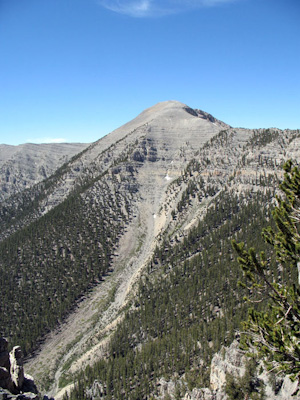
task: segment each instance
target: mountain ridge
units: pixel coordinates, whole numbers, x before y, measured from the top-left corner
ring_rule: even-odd
[[[16,146],[6,145],[0,144],[0,183],[1,181],[0,201],[4,201],[12,195],[32,186],[50,176],[59,167],[80,151],[87,147],[87,144],[75,143],[41,144],[26,143]]]
[[[52,266],[61,274],[53,286],[53,292],[46,293],[53,304],[53,309],[61,308],[61,314],[51,322],[51,329],[60,321],[59,329],[48,335],[40,350],[28,363],[29,370],[53,396],[70,383],[70,377],[82,367],[106,355],[108,342],[124,319],[127,311],[134,308],[134,297],[138,291],[140,276],[144,277],[151,273],[151,266],[158,257],[168,260],[162,253],[171,254],[176,243],[182,247],[190,240],[189,235],[207,214],[211,216],[213,207],[219,208],[220,199],[236,195],[246,196],[240,207],[257,193],[273,193],[276,180],[282,173],[280,167],[287,157],[297,159],[299,155],[300,131],[256,130],[233,128],[204,112],[191,109],[183,103],[173,101],[158,104],[144,111],[136,118],[83,150],[45,181],[27,191],[28,205],[24,196],[5,203],[6,210],[2,209],[2,215],[8,215],[5,235],[2,229],[3,244],[0,250],[0,268],[14,257],[27,275],[27,283],[17,271],[13,282],[25,290],[32,279],[36,285],[43,285],[43,271],[39,266]],[[78,286],[80,273],[86,275],[84,285],[74,294],[77,305],[68,318],[70,307],[64,305],[64,287],[71,288],[68,282],[72,280]],[[14,248],[10,236],[18,239],[17,248],[7,257],[8,248]],[[33,265],[41,276],[33,276],[31,270]],[[14,219],[20,210],[23,219]],[[167,271],[170,267],[162,262],[161,267]],[[230,213],[224,215],[225,221],[230,217]],[[70,265],[69,269],[64,268],[67,261]],[[194,256],[187,251],[187,258]],[[193,248],[192,242],[186,249]]]

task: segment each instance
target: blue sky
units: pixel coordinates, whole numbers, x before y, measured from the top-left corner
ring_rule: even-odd
[[[53,141],[92,142],[130,120],[146,108],[164,100],[177,100],[208,112],[232,126],[254,128],[263,127],[300,128],[300,0],[63,0],[0,0],[0,143],[15,144],[27,142],[49,142]]]

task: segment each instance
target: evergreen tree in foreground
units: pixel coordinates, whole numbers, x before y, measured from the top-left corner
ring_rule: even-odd
[[[260,355],[264,358],[269,369],[289,375],[291,379],[298,380],[298,392],[300,384],[300,294],[299,285],[297,281],[291,286],[286,286],[280,281],[274,281],[269,266],[270,262],[262,251],[258,256],[253,248],[247,250],[243,243],[237,243],[233,240],[232,244],[238,255],[238,261],[247,279],[250,284],[248,288],[251,294],[258,294],[262,302],[266,298],[270,299],[269,310],[260,312],[250,308],[248,319],[243,325],[245,333],[243,338],[246,349],[255,347]],[[277,197],[278,204],[272,214],[276,225],[276,231],[269,227],[262,232],[264,240],[274,248],[276,256],[276,266],[282,274],[289,273],[293,270],[297,271],[300,279],[300,170],[289,161],[284,166],[285,173],[283,183],[279,186],[283,193],[283,198]]]

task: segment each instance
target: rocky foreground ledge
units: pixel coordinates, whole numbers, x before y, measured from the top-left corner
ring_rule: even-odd
[[[8,350],[8,343],[6,339],[0,336],[0,400],[42,400],[53,400],[55,399],[50,399],[46,396],[41,396],[31,376],[24,373],[23,360],[23,354],[20,346],[15,346],[10,353]]]

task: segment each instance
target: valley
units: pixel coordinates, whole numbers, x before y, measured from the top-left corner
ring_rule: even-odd
[[[47,395],[60,399],[69,394],[70,398],[85,398],[83,394],[95,390],[95,398],[159,398],[160,379],[178,380],[182,397],[196,388],[204,388],[209,386],[209,366],[214,355],[224,346],[230,346],[247,311],[242,291],[235,286],[242,274],[235,262],[230,242],[233,237],[262,248],[262,240],[257,233],[269,223],[278,183],[283,177],[282,166],[287,159],[300,160],[300,131],[283,131],[276,129],[251,130],[231,127],[200,110],[193,110],[180,102],[168,101],[154,106],[140,114],[137,118],[82,150],[45,179],[3,199],[0,209],[1,223],[0,264],[3,299],[2,320],[3,334],[21,342],[27,354],[26,368]],[[290,275],[282,278],[292,281],[296,278]],[[92,383],[101,380],[98,389]]]

